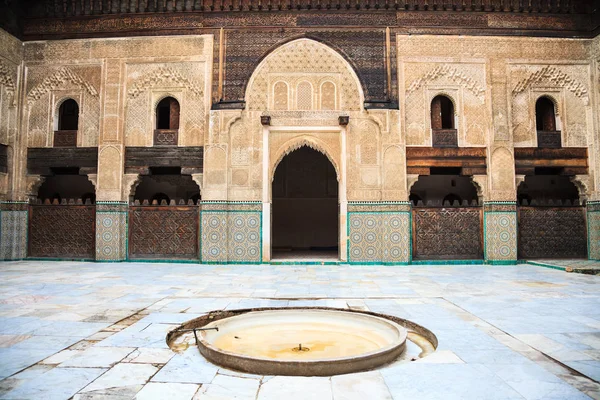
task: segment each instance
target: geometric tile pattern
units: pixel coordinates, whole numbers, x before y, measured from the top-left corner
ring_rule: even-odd
[[[374,263],[397,264],[408,264],[411,260],[411,223],[410,204],[403,202],[371,202],[367,203],[351,202],[348,206],[348,263]]]
[[[0,260],[20,260],[27,258],[27,242],[28,214],[26,202],[0,202]]]
[[[261,233],[262,211],[228,211],[228,262],[252,262],[254,263],[262,261],[262,248]]]
[[[600,260],[600,201],[587,201],[587,208],[588,242],[588,258],[591,260]]]
[[[127,258],[127,227],[128,205],[126,202],[97,202],[96,207],[96,261],[104,261],[111,262],[125,261]]]
[[[260,263],[262,259],[262,204],[258,202],[204,202],[201,209],[201,233],[200,237],[201,261],[208,263]]]
[[[484,251],[486,262],[493,264],[512,264],[516,263],[517,257],[517,221],[516,202],[486,202],[484,205]]]

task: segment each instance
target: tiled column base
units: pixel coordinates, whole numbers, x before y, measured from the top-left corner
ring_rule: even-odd
[[[28,217],[28,202],[4,201],[0,203],[0,260],[20,260],[27,258],[27,239]]]
[[[96,261],[115,262],[127,260],[127,239],[128,231],[127,227],[128,205],[126,202],[102,202],[98,201],[96,205]]]
[[[240,202],[208,201],[202,203],[200,214],[201,236],[201,261],[207,263],[236,263],[240,264],[249,263],[262,263],[262,202]]]
[[[411,216],[411,207],[409,202],[348,202],[348,262],[354,264],[376,263],[399,264],[409,264],[411,260],[411,229],[412,225]]]
[[[504,201],[493,201],[489,202],[484,202],[484,252],[486,262],[490,264],[516,264],[517,260],[517,215],[516,202]]]
[[[587,201],[587,218],[588,240],[588,258],[591,260],[595,260],[600,261],[600,201]]]

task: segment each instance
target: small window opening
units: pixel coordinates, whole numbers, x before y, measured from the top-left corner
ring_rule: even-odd
[[[452,101],[448,97],[440,95],[435,97],[432,101],[431,108],[431,123],[432,129],[455,129],[454,122],[454,107]]]
[[[180,107],[178,101],[172,97],[167,97],[159,102],[157,106],[156,113],[156,119],[157,129],[162,130],[177,130],[179,127]]]
[[[78,125],[79,107],[76,101],[72,99],[68,99],[63,102],[59,108],[58,121],[58,130],[78,130]]]
[[[548,97],[542,97],[537,100],[536,105],[536,126],[538,131],[556,131],[556,120],[554,104]]]

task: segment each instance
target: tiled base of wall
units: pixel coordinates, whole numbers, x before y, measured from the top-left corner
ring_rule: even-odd
[[[0,202],[0,260],[20,260],[27,257],[27,239],[28,217],[28,202],[13,202],[7,201],[5,202]]]
[[[387,263],[408,264],[411,260],[411,220],[410,203],[406,202],[348,202],[348,263]]]
[[[517,215],[515,202],[486,202],[484,205],[484,252],[486,263],[491,264],[516,264],[517,260]]]
[[[96,210],[96,261],[111,262],[117,262],[127,260],[127,222],[128,204],[125,202],[98,202]]]
[[[600,201],[587,201],[587,214],[588,236],[588,258],[591,260],[600,260]]]
[[[201,235],[200,233],[201,263],[262,263],[262,203],[258,202],[203,202],[200,217]]]

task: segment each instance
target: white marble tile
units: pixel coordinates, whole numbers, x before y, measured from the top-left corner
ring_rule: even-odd
[[[210,363],[201,355],[196,347],[191,347],[182,354],[176,354],[152,379],[153,382],[193,383],[201,384],[210,383],[216,375],[218,367]]]
[[[193,384],[150,382],[143,387],[143,389],[139,391],[135,397],[136,400],[190,400],[198,390],[199,385]]]
[[[120,347],[98,347],[92,346],[79,354],[69,358],[60,364],[59,367],[110,367],[119,362],[133,351],[135,350],[134,348]]]
[[[42,361],[40,361],[44,364],[59,364],[77,355],[82,353],[82,351],[76,350],[63,350],[49,357]]]
[[[331,379],[333,395],[333,400],[362,400],[366,399],[389,400],[393,399],[386,384],[380,373],[376,371],[362,373],[334,376]]]
[[[330,378],[324,377],[299,377],[277,376],[271,378],[262,384],[258,392],[257,400],[291,400],[310,399],[314,400],[319,399],[331,399],[333,396]]]
[[[122,362],[136,363],[159,364],[163,364],[167,363],[170,359],[174,357],[176,353],[170,349],[154,348],[137,348],[126,357]]]
[[[80,390],[106,371],[106,369],[94,368],[55,368],[42,375],[34,379],[24,382],[15,389],[2,396],[3,399],[27,399],[62,400],[67,399],[74,395]]]
[[[198,393],[194,398],[194,400],[225,400],[229,399],[244,400],[252,400],[256,399],[257,392],[261,381],[257,379],[236,377],[217,374],[210,384],[204,384]]]
[[[132,364],[122,363],[116,365],[92,383],[84,388],[81,392],[88,392],[123,386],[127,386],[145,384],[155,372],[156,374],[157,368],[151,365],[143,364]]]

